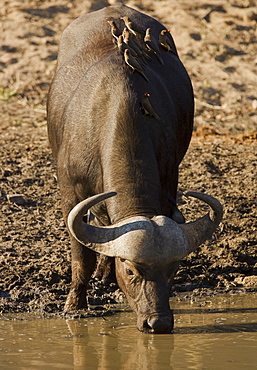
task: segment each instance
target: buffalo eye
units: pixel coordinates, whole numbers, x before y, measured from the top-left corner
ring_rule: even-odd
[[[134,276],[134,274],[132,270],[128,268],[126,268],[126,271],[127,275],[132,276]]]

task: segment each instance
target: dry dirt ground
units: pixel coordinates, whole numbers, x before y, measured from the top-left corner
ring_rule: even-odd
[[[176,278],[173,294],[182,291],[192,295],[238,290],[243,292],[257,290],[257,260],[256,247],[257,225],[256,191],[257,127],[257,10],[254,0],[203,1],[143,0],[129,0],[124,3],[156,18],[170,29],[176,42],[180,57],[187,69],[194,85],[196,105],[194,135],[189,149],[180,169],[179,191],[189,190],[204,191],[218,198],[224,206],[225,212],[224,220],[213,238],[182,262]],[[48,89],[54,71],[61,32],[74,19],[80,15],[108,5],[107,1],[79,0],[68,1],[62,0],[0,0],[0,33],[1,37],[0,54],[0,87],[1,215],[0,221],[1,239],[1,283],[0,288],[1,312],[17,312],[38,310],[42,313],[61,312],[68,291],[71,278],[69,241],[60,210],[60,196],[55,175],[55,169],[47,139],[45,106]],[[92,280],[89,303],[98,303],[108,309],[121,296],[114,285],[110,286],[106,295],[101,283]],[[180,198],[180,207],[188,220],[206,212],[201,203]]]

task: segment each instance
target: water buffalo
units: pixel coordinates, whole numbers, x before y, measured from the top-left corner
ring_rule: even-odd
[[[65,305],[65,311],[86,307],[86,291],[89,280],[96,268],[96,255],[115,257],[115,268],[117,281],[137,315],[137,327],[142,331],[157,333],[170,333],[173,327],[173,315],[169,305],[169,292],[180,260],[194,250],[214,232],[222,217],[222,207],[217,200],[206,194],[188,192],[211,206],[211,212],[193,222],[186,223],[176,204],[178,176],[178,167],[189,145],[193,124],[194,105],[192,86],[188,75],[178,56],[172,37],[166,31],[167,39],[160,42],[160,33],[167,29],[155,19],[123,5],[118,4],[79,17],[64,30],[60,43],[57,67],[48,97],[48,130],[50,143],[57,165],[58,179],[61,193],[63,214],[70,232],[72,253],[72,286]],[[148,28],[148,32],[146,48],[144,33]]]

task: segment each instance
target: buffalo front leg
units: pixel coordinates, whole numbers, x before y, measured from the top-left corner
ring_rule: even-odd
[[[64,310],[67,311],[80,309],[87,308],[87,302],[86,298],[87,294],[87,286],[90,279],[95,269],[96,263],[96,253],[77,242],[73,237],[71,237],[72,241],[71,247],[72,259],[72,282],[71,286],[70,291],[66,300]]]
[[[95,269],[96,263],[96,253],[88,248],[79,243],[70,233],[71,244],[72,268],[72,281],[70,291],[66,300],[64,311],[76,310],[78,309],[87,308],[87,302],[86,298],[87,292],[87,286],[90,279]],[[62,196],[62,206],[63,214],[67,227],[67,221],[68,215],[70,211],[78,202],[75,192],[71,186],[67,186],[64,182],[65,176],[59,177],[63,179],[60,183],[60,187]]]

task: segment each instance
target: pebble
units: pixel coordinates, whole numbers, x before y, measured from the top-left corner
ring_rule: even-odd
[[[18,205],[25,205],[26,203],[25,199],[24,199],[23,195],[19,194],[7,194],[7,197],[8,201],[9,201]]]

